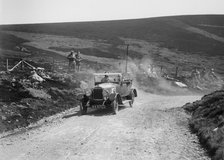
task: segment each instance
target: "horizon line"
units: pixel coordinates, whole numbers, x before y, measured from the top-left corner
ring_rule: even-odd
[[[224,16],[224,14],[186,14],[178,15],[179,14],[175,15],[159,16],[146,17],[140,18],[131,18],[117,19],[101,20],[87,20],[71,21],[63,21],[47,22],[34,22],[28,23],[30,22],[26,23],[27,22],[23,23],[10,23],[0,24],[0,26],[15,25],[28,25],[45,24],[51,24],[68,23],[82,23],[99,22],[105,22],[120,21],[137,20],[149,19],[158,18],[174,17],[189,16]]]

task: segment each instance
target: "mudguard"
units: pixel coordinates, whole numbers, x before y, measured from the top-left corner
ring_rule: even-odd
[[[134,92],[135,97],[137,97],[137,90],[136,89],[132,89],[133,94]]]
[[[109,99],[112,103],[116,98],[118,102],[118,104],[122,104],[122,100],[120,94],[116,93],[113,93],[109,95]]]

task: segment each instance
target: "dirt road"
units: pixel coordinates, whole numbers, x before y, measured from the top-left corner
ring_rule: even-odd
[[[187,127],[187,120],[188,116],[180,109],[171,109],[174,107],[179,107],[187,102],[191,102],[201,97],[195,96],[158,96],[140,92],[138,98],[136,99],[134,108],[125,107],[121,109],[118,115],[111,115],[110,112],[104,110],[93,111],[87,115],[83,116],[79,116],[78,110],[66,115],[63,119],[59,119],[54,122],[35,129],[30,130],[24,133],[6,137],[0,139],[0,159],[5,160],[79,160],[104,160],[108,159],[115,160],[126,159],[130,160],[134,159],[157,160],[197,160],[205,160],[209,159],[199,145],[197,137],[191,134]]]

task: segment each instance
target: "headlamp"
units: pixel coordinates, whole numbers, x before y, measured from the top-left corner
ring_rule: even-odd
[[[112,88],[111,93],[116,93],[116,88]]]
[[[108,91],[104,89],[103,92],[103,97],[108,97]]]
[[[89,89],[85,91],[86,96],[90,96],[91,94],[91,90]]]

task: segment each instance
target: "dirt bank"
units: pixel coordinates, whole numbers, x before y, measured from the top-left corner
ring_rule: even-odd
[[[45,117],[51,116],[57,113],[59,113],[73,107],[78,104],[76,97],[78,90],[80,90],[80,82],[82,77],[83,81],[88,75],[79,73],[73,74],[67,74],[51,73],[48,80],[46,78],[44,82],[35,81],[29,76],[27,76],[23,73],[15,74],[17,73],[5,73],[0,75],[0,133],[22,128],[33,124]],[[78,74],[79,78],[76,78]]]
[[[192,103],[187,104],[184,106],[185,110],[186,110],[192,114],[192,116],[190,120],[190,127],[191,125],[193,131],[197,134],[203,146],[208,149],[208,151],[213,158],[215,160],[224,160],[224,91],[220,90],[212,93],[203,97],[202,99]]]

